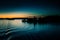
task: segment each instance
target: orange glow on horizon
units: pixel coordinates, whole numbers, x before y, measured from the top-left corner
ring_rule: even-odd
[[[0,14],[0,18],[24,18],[29,16],[33,16],[34,15],[26,14]]]

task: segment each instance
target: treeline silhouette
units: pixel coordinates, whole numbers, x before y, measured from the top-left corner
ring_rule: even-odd
[[[60,23],[60,16],[46,16],[42,18],[42,17],[37,18],[37,17],[34,16],[34,18],[31,18],[23,19],[22,22],[34,23]]]
[[[23,19],[22,22],[34,23],[60,23],[60,16],[56,15],[51,15],[53,16],[49,16],[41,17],[42,16],[38,17],[34,16],[33,18],[27,18],[29,17],[25,18],[0,18],[0,20],[12,20],[19,19]]]

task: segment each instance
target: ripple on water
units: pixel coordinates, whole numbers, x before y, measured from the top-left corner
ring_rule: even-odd
[[[36,38],[37,35],[43,37],[42,35],[45,35],[46,34],[46,35],[49,35],[52,34],[54,32],[58,31],[57,33],[60,32],[60,27],[57,27],[60,26],[60,25],[57,25],[55,24],[54,26],[53,24],[36,24],[35,26],[34,24],[24,23],[21,20],[0,20],[0,36],[4,36],[5,35],[7,37],[8,40],[10,40],[11,38],[20,37],[21,39],[24,39],[22,37],[26,38],[26,37],[28,38],[29,36],[31,38],[34,37],[33,39]],[[31,37],[31,36],[33,36]],[[28,40],[28,39],[27,40]]]

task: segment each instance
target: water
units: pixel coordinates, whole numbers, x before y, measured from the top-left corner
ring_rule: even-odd
[[[48,39],[52,39],[52,38],[55,39],[59,37],[60,35],[60,25],[56,23],[50,23],[40,24],[36,23],[38,24],[30,23],[24,22],[26,23],[22,22],[22,19],[19,20],[0,20],[0,40],[19,40],[17,39],[22,40],[38,40],[43,39],[44,40],[50,38]],[[53,38],[53,37],[54,37],[55,38]]]

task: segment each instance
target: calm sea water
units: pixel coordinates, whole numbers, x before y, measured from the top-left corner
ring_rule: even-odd
[[[24,22],[26,23],[22,22],[21,18],[20,20],[0,20],[0,40],[19,40],[17,39],[22,40],[37,40],[44,39],[42,40],[47,39],[52,39],[52,38],[55,39],[59,37],[60,37],[60,24],[54,23],[50,23],[42,24],[38,24],[38,23],[34,25],[34,23],[30,23]],[[54,37],[55,38],[53,38],[53,37]]]

